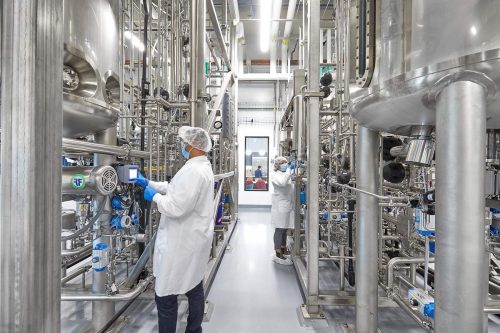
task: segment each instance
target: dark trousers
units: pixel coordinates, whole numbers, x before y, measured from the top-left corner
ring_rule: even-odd
[[[274,238],[274,245],[276,250],[286,246],[287,233],[288,229],[284,228],[277,228],[275,229]]]
[[[187,323],[186,333],[202,333],[202,323],[204,314],[205,304],[203,284],[202,280],[198,285],[188,292],[186,294],[189,304],[189,311]],[[178,304],[177,295],[170,295],[162,297],[155,295],[155,299],[158,312],[159,333],[176,333],[178,309]]]

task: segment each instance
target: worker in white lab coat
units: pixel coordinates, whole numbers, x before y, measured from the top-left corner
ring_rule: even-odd
[[[288,229],[293,228],[294,194],[294,186],[291,179],[292,171],[295,167],[295,163],[288,164],[286,158],[282,157],[277,157],[274,162],[274,171],[271,175],[271,181],[273,185],[274,191],[272,195],[271,222],[275,228],[274,237],[274,246],[275,252],[273,255],[273,261],[278,264],[287,265],[291,265],[292,262],[286,252],[286,242]]]
[[[176,329],[178,308],[177,295],[186,294],[189,302],[189,312],[186,333],[201,333],[205,305],[203,285],[203,279],[208,264],[214,230],[214,177],[211,165],[205,154],[210,151],[212,145],[209,134],[201,128],[183,126],[179,130],[179,136],[182,142],[181,153],[188,160],[185,164],[176,174],[170,183],[149,181],[140,175],[137,183],[145,187],[144,196],[146,200],[155,202],[161,215],[154,252],[153,271],[156,280],[155,287],[159,326],[159,333],[175,333]]]

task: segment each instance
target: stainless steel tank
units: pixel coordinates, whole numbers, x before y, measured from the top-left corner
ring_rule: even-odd
[[[63,104],[64,116],[63,137],[75,137],[88,135],[115,126],[118,119],[120,91],[120,44],[118,24],[118,2],[103,0],[64,0],[64,56],[63,79]]]
[[[498,19],[500,15],[500,7],[497,0],[377,0],[374,52],[376,56],[372,79],[368,88],[354,93],[350,111],[362,126],[381,131],[409,135],[413,125],[435,125],[435,116],[433,99],[441,84],[446,84],[442,80],[467,79],[481,84],[488,89],[488,128],[500,128],[500,99],[496,93],[496,86],[500,84],[500,35],[498,31]]]

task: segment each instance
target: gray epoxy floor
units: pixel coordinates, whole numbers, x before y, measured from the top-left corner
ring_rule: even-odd
[[[204,332],[209,333],[284,332],[312,332],[300,325],[296,311],[302,303],[302,299],[293,266],[280,266],[271,261],[273,250],[273,229],[270,222],[270,209],[246,208],[240,210],[240,221],[231,242],[231,249],[224,257],[218,273],[212,286],[208,299],[214,306],[214,311],[210,321],[204,324]]]

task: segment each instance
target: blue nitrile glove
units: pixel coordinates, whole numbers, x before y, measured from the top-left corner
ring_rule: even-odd
[[[144,188],[146,188],[148,186],[149,180],[143,176],[139,171],[138,174],[137,178],[133,179],[136,183],[138,185]]]
[[[290,167],[291,170],[294,170],[296,165],[295,162],[291,162]]]
[[[157,195],[157,192],[151,187],[147,186],[144,191],[144,199],[148,201],[152,201],[156,193]]]

